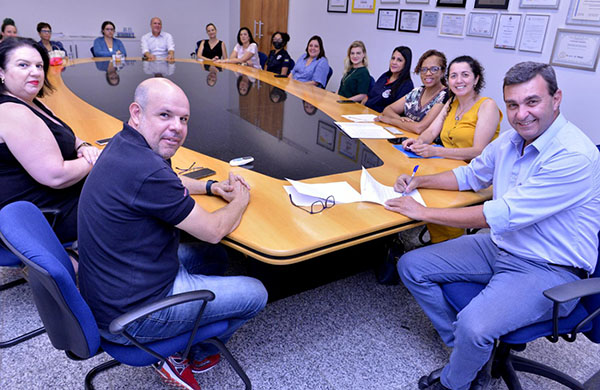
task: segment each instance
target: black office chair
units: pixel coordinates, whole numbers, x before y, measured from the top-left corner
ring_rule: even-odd
[[[266,54],[260,51],[258,53],[259,57],[259,61],[260,63],[261,69],[264,69],[264,67],[266,63],[268,58]]]
[[[574,390],[595,389],[600,389],[600,371],[586,382],[582,383],[566,374],[546,365],[512,354],[511,351],[523,351],[527,343],[541,337],[545,337],[552,342],[556,342],[561,338],[570,342],[575,341],[578,333],[583,333],[591,342],[600,343],[600,255],[599,262],[590,278],[564,284],[544,291],[544,295],[554,302],[553,319],[530,325],[507,334],[501,337],[495,351],[492,366],[492,377],[503,379],[509,390],[522,390],[516,371],[523,371],[548,378]],[[444,296],[453,308],[458,312],[468,304],[485,286],[477,283],[455,282],[441,285]],[[568,317],[558,318],[559,305],[577,298],[581,300]]]
[[[323,87],[323,88],[327,88],[326,87],[329,81],[333,74],[333,70],[330,66],[329,68],[328,74],[327,76],[326,83]]]
[[[93,389],[92,380],[99,372],[123,363],[132,366],[145,366],[158,362],[164,363],[167,357],[184,350],[188,353],[192,345],[199,343],[209,343],[215,345],[243,381],[247,389],[251,389],[251,384],[244,371],[225,346],[217,337],[225,332],[228,327],[227,319],[198,327],[205,305],[215,297],[211,291],[202,290],[179,294],[141,306],[113,320],[108,329],[115,334],[121,334],[131,341],[134,345],[124,345],[112,343],[101,339],[95,319],[90,309],[80,294],[75,283],[75,275],[67,253],[56,237],[50,226],[37,207],[28,202],[15,202],[4,207],[0,212],[0,237],[9,249],[24,263],[29,267],[29,280],[33,293],[35,303],[53,346],[66,352],[67,356],[75,360],[85,360],[105,350],[113,359],[94,368],[85,376],[85,389]],[[128,334],[125,329],[129,324],[154,312],[176,305],[199,300],[204,302],[192,331],[171,338],[145,344],[141,344]]]

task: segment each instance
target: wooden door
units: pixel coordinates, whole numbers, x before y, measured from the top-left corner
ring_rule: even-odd
[[[271,49],[270,39],[272,34],[276,31],[287,32],[288,18],[289,0],[241,0],[240,11],[240,27],[248,27],[252,32],[259,49],[263,53],[268,54]]]

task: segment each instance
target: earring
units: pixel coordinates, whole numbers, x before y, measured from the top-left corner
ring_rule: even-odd
[[[3,84],[5,83],[5,78],[4,77],[0,77],[0,83]]]

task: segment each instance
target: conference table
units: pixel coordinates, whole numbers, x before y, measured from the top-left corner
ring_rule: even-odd
[[[223,239],[222,243],[262,262],[278,265],[292,264],[399,232],[422,224],[374,203],[361,202],[338,204],[312,215],[292,204],[283,186],[289,185],[286,178],[312,183],[346,182],[360,192],[361,167],[365,167],[374,178],[382,184],[392,186],[399,173],[411,174],[415,165],[419,165],[419,175],[441,172],[465,164],[461,161],[442,159],[410,159],[384,139],[353,139],[345,135],[333,122],[346,120],[341,115],[375,113],[361,104],[340,104],[338,94],[286,78],[276,78],[273,73],[244,66],[180,59],[171,63],[142,61],[138,58],[131,58],[117,63],[97,58],[70,60],[62,66],[50,67],[49,79],[57,89],[43,100],[59,117],[69,124],[80,138],[89,142],[112,136],[122,129],[122,121],[127,121],[135,87],[148,77],[166,77],[178,84],[186,93],[190,101],[191,112],[186,142],[172,158],[172,167],[209,167],[217,173],[209,179],[225,180],[229,171],[242,175],[251,187],[251,201],[237,229]],[[428,207],[459,207],[478,204],[492,197],[490,188],[477,193],[421,189],[421,194]],[[195,200],[209,212],[225,206],[225,201],[217,197],[194,196]],[[253,156],[255,161],[247,167],[233,167],[228,164],[231,158]]]

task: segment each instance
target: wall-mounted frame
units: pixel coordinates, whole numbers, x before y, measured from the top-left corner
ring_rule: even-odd
[[[523,29],[519,46],[519,50],[522,51],[542,53],[543,47],[550,18],[550,15],[544,15],[526,14],[524,20]]]
[[[407,5],[408,4],[412,3],[425,4],[429,4],[429,0],[406,0]]]
[[[341,13],[347,13],[348,11],[348,0],[328,0],[327,3],[327,10],[328,12]]]
[[[466,15],[464,14],[442,13],[440,25],[439,35],[449,37],[462,38],[464,34],[464,28],[466,17]]]
[[[424,11],[423,13],[422,26],[427,27],[437,27],[438,23],[439,16],[439,12],[435,11]]]
[[[558,29],[557,31],[553,48],[550,60],[551,65],[590,71],[595,71],[598,63],[600,51],[600,32],[565,29]]]
[[[520,0],[519,8],[528,8],[549,9],[558,9],[560,0]]]
[[[499,9],[508,9],[509,1],[510,0],[475,0],[475,3],[474,8]]]
[[[358,139],[353,139],[348,136],[340,131],[338,139],[338,153],[348,158],[353,161],[357,162],[360,144]]]
[[[488,38],[492,38],[495,30],[496,22],[498,14],[496,13],[472,12],[469,15],[466,35],[471,36],[484,37]]]
[[[319,120],[318,123],[317,144],[333,152],[335,148],[335,143],[337,131],[336,127],[323,121]]]
[[[375,11],[375,0],[352,0],[352,13],[374,13]]]
[[[598,2],[593,0],[571,0],[570,6],[567,15],[566,24],[578,25],[600,27],[600,14],[598,11]]]
[[[515,50],[522,17],[522,14],[500,14],[494,47],[497,48]]]
[[[420,31],[422,12],[421,10],[412,10],[404,9],[400,11],[399,24],[399,31],[406,32],[419,33]]]
[[[465,8],[466,4],[466,0],[437,0],[436,7],[450,7]]]
[[[398,9],[382,9],[381,7],[378,11],[377,25],[377,29],[382,30],[390,30],[395,31],[397,27],[398,15]]]
[[[400,3],[400,0],[380,0],[380,3],[383,4],[391,4],[396,3],[396,4]]]

